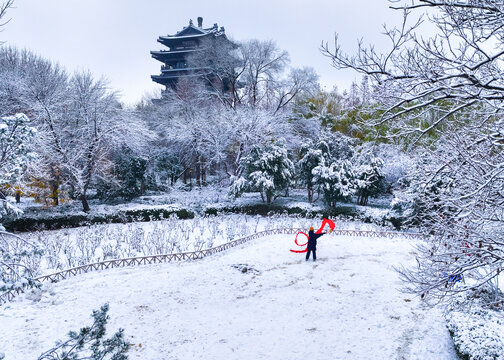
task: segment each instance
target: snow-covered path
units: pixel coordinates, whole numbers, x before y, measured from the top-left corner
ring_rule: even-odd
[[[215,256],[189,263],[175,263],[111,270],[83,275],[46,287],[39,302],[22,296],[12,303],[0,308],[0,352],[6,353],[6,360],[36,359],[39,354],[52,347],[57,339],[65,339],[67,332],[91,324],[90,313],[107,301],[110,305],[109,332],[122,327],[133,345],[129,359],[155,360],[164,359],[371,359],[422,359],[449,360],[457,358],[439,310],[423,310],[416,299],[397,291],[400,284],[392,265],[412,263],[411,242],[403,239],[378,239],[325,236],[319,239],[318,262],[305,262],[302,255],[289,252],[294,236],[281,235],[259,239]],[[247,264],[256,270],[243,273],[233,264]]]

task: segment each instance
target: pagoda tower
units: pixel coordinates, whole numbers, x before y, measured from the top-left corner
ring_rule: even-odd
[[[209,28],[203,28],[203,17],[197,17],[198,23],[196,27],[190,19],[189,24],[174,35],[160,36],[157,41],[162,44],[168,47],[168,50],[152,51],[150,52],[153,58],[163,63],[160,75],[151,75],[153,81],[170,88],[175,88],[179,79],[194,77],[200,77],[204,75],[208,75],[208,68],[202,67],[188,67],[186,60],[188,55],[198,51],[202,51],[202,41],[215,38],[223,39],[229,41],[226,37],[224,27],[220,27],[216,24]]]

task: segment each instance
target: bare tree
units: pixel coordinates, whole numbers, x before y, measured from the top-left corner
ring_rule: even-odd
[[[251,40],[241,44],[241,50],[243,59],[245,66],[245,70],[243,75],[244,91],[248,104],[253,107],[259,106],[270,94],[269,90],[272,88],[277,79],[285,69],[289,62],[289,56],[287,52],[279,49],[274,41],[267,41]]]
[[[348,55],[343,52],[336,35],[333,49],[326,43],[321,46],[322,53],[328,56],[337,69],[351,68],[369,77],[383,93],[379,104],[381,115],[370,123],[392,128],[389,136],[414,136],[414,144],[428,144],[427,154],[436,160],[424,166],[422,195],[426,205],[423,225],[433,236],[430,242],[419,248],[418,269],[403,269],[402,273],[411,290],[426,298],[442,299],[454,293],[489,286],[494,289],[493,302],[499,303],[498,277],[504,267],[503,212],[504,160],[502,156],[504,141],[504,124],[502,114],[504,102],[504,73],[502,69],[504,34],[504,2],[492,0],[415,0],[406,5],[391,7],[404,13],[403,22],[397,27],[384,29],[391,46],[389,52],[381,53],[372,46],[366,47],[360,40],[356,55]],[[424,26],[433,26],[437,34],[428,38],[421,36]],[[426,12],[415,17],[419,9]]]
[[[318,77],[313,68],[306,67],[302,68],[293,68],[286,79],[282,81],[278,81],[274,84],[270,81],[269,86],[273,85],[270,91],[272,95],[268,98],[271,103],[269,107],[273,110],[273,113],[277,113],[284,109],[296,99],[296,98],[309,96],[314,94],[319,88],[318,81]]]
[[[6,0],[6,1],[0,4],[0,28],[6,25],[10,20],[11,19],[6,20],[4,19],[8,9],[12,7],[14,2],[14,0]]]
[[[239,80],[245,70],[245,61],[241,55],[240,46],[222,37],[214,37],[200,41],[200,45],[186,60],[189,68],[194,68],[196,72],[202,76],[207,86],[207,92],[214,96],[223,104],[232,108],[240,104],[243,96],[240,91],[241,85]]]
[[[400,122],[402,134],[416,133],[421,136],[445,122],[451,120],[451,115],[482,102],[492,106],[484,109],[482,121],[489,118],[500,108],[503,99],[504,81],[499,63],[504,56],[504,52],[499,45],[503,42],[504,30],[501,25],[504,20],[504,3],[500,1],[462,1],[446,0],[440,1],[420,0],[400,8],[404,13],[403,22],[399,27],[391,29],[385,27],[384,31],[391,44],[391,50],[386,53],[378,53],[373,46],[366,47],[360,40],[356,56],[343,53],[336,34],[334,50],[330,49],[327,43],[322,45],[322,53],[330,58],[334,66],[338,69],[350,68],[367,75],[379,86],[385,88],[389,106],[380,121],[384,122],[393,119],[405,119],[409,121]],[[420,112],[434,108],[441,114],[432,124],[421,124],[410,120],[405,114],[417,119]],[[423,38],[419,30],[427,17],[438,33],[432,38]],[[431,15],[421,15],[410,22],[412,11],[419,8],[433,9]]]

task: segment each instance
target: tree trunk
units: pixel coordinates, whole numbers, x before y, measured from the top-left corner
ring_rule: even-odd
[[[17,190],[15,194],[15,197],[16,203],[20,204],[18,203],[20,203],[21,191],[19,190]]]
[[[140,194],[143,195],[145,191],[145,179],[142,177],[140,185]]]
[[[201,162],[197,161],[199,162],[196,165],[196,171],[195,175],[196,181],[196,185],[199,187],[201,187]]]
[[[84,194],[80,194],[80,199],[82,203],[84,213],[85,212],[89,212],[90,210],[90,208],[86,198],[86,195]]]
[[[203,162],[201,170],[202,184],[204,186],[206,186],[206,164],[207,163]]]
[[[59,187],[59,182],[57,180],[51,181],[50,185],[51,191],[50,199],[51,198],[53,202],[54,207],[59,205],[59,193],[58,195]]]

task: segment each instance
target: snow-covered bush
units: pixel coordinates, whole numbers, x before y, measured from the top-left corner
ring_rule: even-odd
[[[13,116],[9,116],[0,118],[0,180],[2,185],[18,182],[27,164],[34,158],[34,154],[29,151],[28,145],[35,135],[37,130],[29,125],[30,121],[26,115],[22,114],[17,114]]]
[[[15,114],[17,115],[4,117],[0,118],[0,229],[3,229],[1,222],[8,216],[14,217],[20,214],[20,210],[8,203],[5,197],[7,191],[15,187],[20,188],[19,183],[28,163],[34,159],[34,154],[30,152],[27,146],[36,134],[36,130],[29,126],[30,121],[26,115],[22,114]]]
[[[384,182],[385,178],[383,171],[384,161],[380,158],[375,156],[371,149],[364,147],[360,153],[356,155],[353,161],[355,180],[354,178],[355,189],[357,197],[357,203],[360,205],[367,205],[369,196],[376,196],[384,192],[385,188]]]
[[[310,142],[302,145],[300,153],[301,158],[298,163],[298,179],[302,185],[306,186],[308,194],[308,200],[310,203],[313,201],[313,197],[315,189],[315,184],[312,173],[313,169],[319,166],[324,165],[325,161],[322,150],[313,148],[313,144]]]
[[[493,309],[484,303],[492,298],[492,291],[484,289],[457,296],[459,297],[450,306],[446,314],[447,325],[454,342],[457,352],[463,359],[476,360],[499,360],[504,358],[504,301],[500,302],[499,310],[495,310],[495,303]],[[472,300],[469,311],[464,305],[468,300]],[[476,300],[467,298],[477,296]]]
[[[284,140],[281,139],[277,142],[273,142],[265,146],[255,146],[245,158],[243,158],[240,165],[243,170],[241,177],[233,178],[230,187],[230,194],[236,197],[240,196],[244,191],[255,192],[260,192],[262,200],[269,204],[277,197],[288,189],[292,182],[295,172],[294,166],[287,153],[287,149]]]
[[[34,276],[39,269],[40,261],[40,257],[43,253],[43,248],[35,241],[31,242],[26,240],[19,236],[6,232],[0,231],[0,292],[12,290],[21,290],[27,287],[38,285],[33,280]]]
[[[329,166],[321,165],[316,167],[311,171],[314,177],[314,181],[322,190],[326,204],[331,207],[335,207],[338,201],[348,201],[355,192],[354,185],[354,175],[351,163],[347,160],[343,160],[341,161],[334,161]]]

